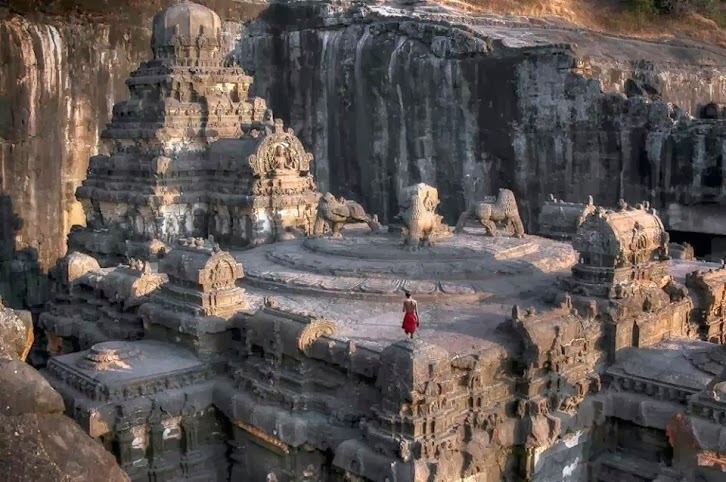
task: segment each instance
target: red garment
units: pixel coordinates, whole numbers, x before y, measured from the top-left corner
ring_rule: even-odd
[[[416,314],[411,312],[405,314],[402,325],[403,330],[407,334],[414,334],[418,326],[418,320]]]

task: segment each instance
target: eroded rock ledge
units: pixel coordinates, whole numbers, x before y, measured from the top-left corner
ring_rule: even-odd
[[[120,469],[113,456],[98,443],[92,439],[73,421],[64,415],[65,406],[62,397],[50,385],[41,374],[24,361],[33,341],[33,328],[30,313],[5,308],[0,301],[0,406],[0,471],[5,482],[82,480],[92,482],[123,482],[129,480],[126,474]]]

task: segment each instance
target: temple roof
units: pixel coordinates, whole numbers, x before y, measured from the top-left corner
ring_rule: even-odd
[[[628,253],[638,249],[654,249],[663,245],[665,229],[661,221],[654,211],[640,208],[614,211],[601,209],[589,215],[580,227],[573,241],[574,248],[578,251],[615,257],[622,253]]]
[[[691,287],[695,284],[701,284],[713,288],[718,288],[726,284],[726,269],[712,269],[705,271],[700,269],[686,275],[687,282]]]
[[[191,239],[180,239],[175,247],[159,262],[159,271],[168,275],[171,281],[178,280],[198,285],[205,290],[229,288],[233,288],[237,279],[243,277],[243,269],[229,253],[220,250],[213,241],[197,238]]]
[[[152,36],[152,48],[166,47],[181,43],[183,45],[195,45],[197,38],[201,35],[216,37],[220,34],[222,25],[220,17],[213,11],[204,6],[188,1],[182,1],[163,10],[156,14],[153,21]]]

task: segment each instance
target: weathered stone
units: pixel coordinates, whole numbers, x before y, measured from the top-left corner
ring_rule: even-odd
[[[33,341],[33,327],[29,312],[13,312],[0,304],[0,405],[0,468],[3,480],[14,481],[37,480],[59,481],[72,479],[79,480],[120,482],[129,480],[110,454],[97,442],[93,440],[73,421],[63,414],[65,406],[61,397],[36,370],[23,362]]]
[[[4,387],[0,394],[0,414],[7,416],[16,416],[29,413],[44,414],[62,414],[65,409],[62,397],[55,391],[41,374],[25,362],[17,361],[0,361],[0,383]]]
[[[113,456],[109,453],[97,442],[93,440],[73,421],[65,416],[35,413],[27,413],[19,416],[9,417],[0,414],[0,469],[8,482],[20,482],[30,480],[58,481],[67,480],[82,480],[92,482],[126,482],[130,479],[119,467]]]
[[[152,45],[155,57],[130,78],[131,100],[118,104],[107,133],[113,155],[95,157],[86,184],[78,190],[90,225],[72,234],[70,242],[90,255],[73,255],[60,264],[52,310],[40,323],[70,349],[49,361],[46,375],[86,431],[112,450],[131,478],[147,480],[486,480],[570,480],[590,472],[595,480],[655,479],[689,471],[705,475],[705,465],[721,466],[716,436],[724,419],[720,378],[726,357],[693,328],[693,299],[681,283],[691,264],[669,260],[665,225],[647,202],[630,210],[623,201],[616,210],[586,207],[566,222],[576,230],[572,245],[542,238],[482,237],[481,230],[452,235],[442,216],[460,213],[462,204],[509,185],[501,206],[520,234],[532,223],[542,192],[584,189],[603,179],[619,179],[604,198],[656,192],[631,184],[624,170],[637,157],[661,167],[663,142],[699,143],[700,136],[720,137],[720,127],[690,119],[671,105],[651,99],[673,94],[650,77],[627,82],[630,98],[602,93],[597,63],[575,58],[573,48],[551,43],[570,38],[562,26],[538,25],[538,34],[524,41],[481,20],[465,27],[440,13],[423,17],[391,7],[320,1],[295,12],[312,12],[288,25],[273,7],[265,18],[288,47],[261,43],[260,49],[274,65],[259,65],[258,72],[294,62],[280,82],[311,68],[331,67],[323,89],[310,90],[318,71],[292,90],[290,112],[300,107],[311,117],[320,99],[354,99],[354,106],[332,106],[323,119],[337,138],[325,155],[340,155],[340,161],[312,164],[300,140],[271,117],[263,100],[248,96],[251,78],[221,62],[221,21],[206,8],[184,2],[157,15]],[[404,239],[416,252],[401,252],[397,230],[368,234],[349,228],[344,239],[310,238],[235,252],[230,246],[291,238],[309,232],[318,198],[312,174],[339,192],[354,192],[388,218],[401,211]],[[687,412],[702,447],[679,458],[668,450],[668,421]],[[422,323],[415,342],[401,340],[399,304],[386,303],[406,290],[417,294]],[[437,101],[412,103],[413,79],[435,77]],[[117,315],[123,312],[138,341],[119,329],[120,340],[107,342]],[[315,38],[322,24],[327,32],[319,58],[302,49],[306,39]],[[658,202],[681,195],[671,190],[676,171],[652,177],[667,186]],[[258,210],[252,231],[233,230],[250,206]],[[259,24],[250,28],[247,47],[266,37]],[[352,136],[340,122],[352,114],[361,128]],[[93,334],[102,341],[83,351],[81,333]],[[306,118],[307,137],[325,123]],[[372,153],[364,169],[352,162],[363,153]],[[395,144],[377,137],[385,131],[401,139]],[[341,202],[351,212],[362,219],[360,206]],[[500,218],[493,205],[482,219]],[[138,256],[113,269],[99,267]],[[300,104],[297,92],[315,92]],[[362,90],[351,96],[344,89],[352,85]],[[485,156],[485,170],[472,155]],[[70,315],[78,305],[81,324]],[[429,115],[437,105],[445,115]],[[716,309],[712,322],[724,322]]]
[[[478,202],[461,214],[455,228],[455,232],[462,232],[469,218],[474,218],[485,227],[489,235],[495,236],[497,232],[496,223],[505,223],[512,226],[515,237],[524,237],[524,227],[518,211],[516,200],[511,190],[501,188],[497,197],[483,202]]]
[[[32,318],[29,312],[23,311],[17,311],[4,307],[0,298],[0,339],[3,341],[0,344],[0,360],[12,360],[19,359],[23,362],[30,351],[34,339]]]

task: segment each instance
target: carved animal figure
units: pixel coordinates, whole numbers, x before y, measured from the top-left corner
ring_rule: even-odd
[[[330,227],[333,237],[341,237],[341,230],[345,224],[363,222],[367,224],[374,233],[380,232],[381,226],[376,217],[369,216],[361,205],[353,201],[347,200],[343,198],[337,198],[329,192],[320,197],[319,201],[316,220],[313,229],[313,234],[317,236],[322,235],[327,224]]]
[[[490,236],[497,236],[497,231],[496,223],[502,222],[511,223],[514,228],[514,237],[521,238],[525,237],[524,227],[519,214],[515,197],[512,191],[508,189],[500,189],[497,198],[495,202],[485,201],[476,203],[461,214],[454,231],[456,233],[461,233],[466,223],[469,219],[474,218],[482,224]]]
[[[450,228],[442,223],[442,216],[436,214],[436,209],[439,204],[437,189],[422,183],[407,188],[401,212],[399,216],[403,224],[403,245],[413,250],[417,249],[422,246],[432,246],[436,238],[450,236]]]

